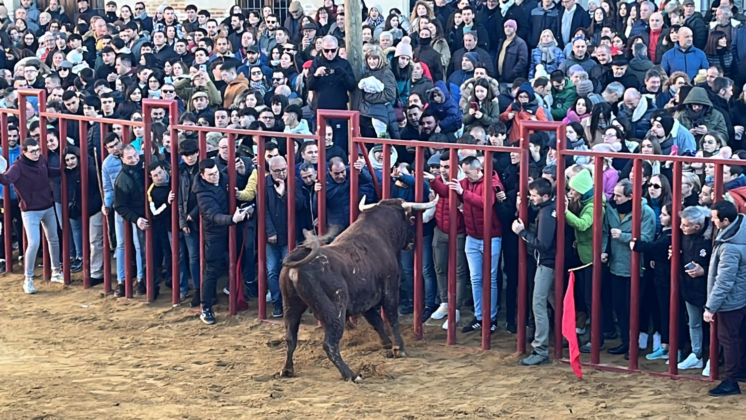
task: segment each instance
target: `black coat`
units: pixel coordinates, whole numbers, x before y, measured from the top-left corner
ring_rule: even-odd
[[[227,180],[221,172],[219,184],[216,186],[207,182],[200,176],[195,177],[195,181],[193,187],[193,191],[196,195],[200,215],[202,222],[202,230],[205,242],[218,241],[225,241],[228,237],[228,227],[234,224],[231,213],[229,215],[229,201],[227,187]]]
[[[554,6],[547,10],[540,6],[530,11],[529,18],[531,29],[528,39],[526,39],[527,43],[531,49],[535,49],[540,41],[541,32],[548,28],[555,28],[559,17],[559,12],[560,6]]]
[[[529,55],[527,46],[524,40],[516,36],[506,48],[502,70],[502,74],[499,74],[499,62],[500,52],[503,47],[503,43],[508,42],[507,39],[502,41],[497,50],[497,60],[496,69],[498,79],[503,83],[511,83],[517,78],[525,78],[528,73]]]
[[[68,206],[69,212],[68,214],[70,218],[76,220],[81,218],[83,206],[82,199],[81,176],[80,165],[76,168],[71,170],[66,168],[65,171],[67,177],[68,193]],[[97,184],[97,175],[95,165],[92,158],[89,158],[87,170],[88,182],[88,190],[87,213],[89,217],[94,215],[101,211],[103,202],[100,191]]]
[[[477,48],[481,48],[489,52],[491,46],[489,41],[490,41],[489,33],[484,26],[475,21],[474,25],[472,27],[471,31],[477,33]],[[458,27],[454,27],[453,31],[451,32],[452,38],[451,46],[451,50],[462,48],[464,47],[463,38],[464,33],[463,24]]]
[[[503,21],[514,20],[517,24],[517,28],[516,35],[524,41],[528,39],[531,31],[530,14],[526,12],[523,6],[515,4],[513,4],[508,10],[504,17]],[[503,26],[500,29],[504,32]],[[499,49],[496,50],[499,54]]]
[[[199,209],[197,203],[196,195],[192,188],[194,184],[199,176],[198,163],[192,169],[185,163],[181,163],[179,167],[179,192],[178,196],[179,214],[179,225],[180,229],[187,227],[191,230],[198,230],[199,226]],[[187,216],[191,216],[191,221],[187,222]]]
[[[489,45],[493,46],[497,46],[501,40],[505,38],[504,29],[504,22],[505,20],[500,12],[500,7],[490,10],[485,3],[477,12],[476,19],[477,23],[478,23],[485,27],[488,33],[489,41]]]
[[[142,159],[137,165],[131,166],[122,164],[122,169],[117,178],[114,185],[114,196],[113,209],[126,221],[132,223],[136,223],[138,218],[146,218],[145,205],[144,169]]]
[[[166,45],[156,52],[154,47],[154,55],[157,64],[159,68],[162,68],[168,60],[174,58],[178,58],[179,56],[174,50],[172,46]]]
[[[692,235],[681,235],[681,296],[687,302],[696,306],[701,307],[705,305],[707,297],[707,277],[712,249],[712,225],[708,217],[705,221],[705,226],[699,233]],[[693,278],[686,274],[684,267],[691,262],[699,264],[704,270],[704,275],[697,278]]]
[[[266,213],[266,234],[267,238],[274,236],[278,237],[275,246],[286,246],[288,243],[288,219],[287,202],[288,198],[287,181],[285,190],[282,196],[278,195],[274,187],[274,181],[271,175],[267,175],[265,179],[265,189],[267,198],[265,211]],[[303,198],[303,196],[298,194],[298,190],[303,189],[296,184],[296,193],[295,198],[296,210],[303,207],[307,204]],[[296,217],[299,216],[296,211]]]
[[[347,110],[349,99],[348,93],[354,90],[356,86],[355,76],[349,62],[337,56],[331,61],[327,60],[323,55],[319,55],[314,60],[310,67],[308,75],[308,89],[315,92],[313,96],[313,110],[324,109]],[[334,70],[335,73],[316,77],[315,73],[317,68],[324,66],[328,70]]]
[[[550,200],[538,206],[538,211],[534,214],[534,218],[529,217],[529,227],[519,235],[527,244],[528,250],[534,257],[538,264],[545,267],[554,268],[555,263],[556,243],[556,229],[555,200]],[[530,211],[534,209],[531,205]]]
[[[640,240],[635,242],[634,251],[644,253],[646,261],[654,261],[654,281],[656,285],[664,287],[669,287],[670,283],[670,261],[668,257],[668,250],[671,243],[671,235],[672,231],[670,227],[666,227],[659,235],[654,242],[647,242]]]
[[[435,81],[444,81],[444,70],[441,61],[441,55],[433,48],[431,44],[425,45],[418,45],[414,51],[414,58],[418,61],[425,63],[430,70],[434,82]]]
[[[576,4],[576,9],[572,19],[571,26],[570,35],[571,39],[573,35],[579,28],[589,28],[591,24],[591,19],[588,12],[578,4]],[[565,44],[562,35],[562,19],[565,12],[565,7],[558,7],[559,13],[554,31],[558,43],[560,48],[564,48]]]
[[[699,12],[695,12],[692,16],[685,21],[684,26],[690,28],[693,33],[693,45],[699,49],[704,50],[707,42],[709,32],[707,25],[704,20],[702,16]]]

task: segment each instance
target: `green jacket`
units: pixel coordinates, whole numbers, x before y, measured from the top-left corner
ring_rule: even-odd
[[[486,129],[491,125],[499,121],[500,112],[499,111],[499,106],[496,100],[493,100],[482,104],[480,108],[483,114],[482,118],[478,119],[469,113],[469,109],[467,108],[461,110],[463,114],[463,123],[466,127],[465,132],[475,126],[480,125]]]
[[[565,80],[565,87],[560,93],[554,88],[551,90],[553,101],[551,112],[554,121],[560,121],[566,117],[568,111],[578,97],[576,88],[568,77]]]
[[[631,277],[631,251],[628,243],[632,240],[632,212],[624,216],[624,219],[620,220],[619,215],[616,209],[610,206],[606,206],[606,211],[604,219],[602,241],[602,252],[610,254],[608,261],[611,274],[621,277]],[[641,237],[636,239],[648,242],[653,241],[655,237],[656,227],[655,216],[654,212],[643,198],[642,203]],[[619,239],[612,239],[610,233],[611,229],[620,229],[622,233]],[[642,263],[639,268],[642,269]]]
[[[593,259],[593,237],[594,199],[591,197],[581,202],[581,207],[580,214],[576,216],[574,213],[568,211],[565,214],[566,223],[575,230],[576,247],[580,260],[583,265],[592,263]],[[606,199],[605,196],[601,196],[604,204],[602,208],[602,217],[604,216]]]

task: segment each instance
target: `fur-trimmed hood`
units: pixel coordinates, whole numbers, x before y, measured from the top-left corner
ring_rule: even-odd
[[[460,88],[460,92],[461,96],[459,102],[459,108],[463,110],[468,108],[470,104],[470,100],[471,94],[474,88],[474,84],[477,78],[470,78],[463,83]],[[499,89],[499,84],[497,80],[491,77],[486,77],[490,85],[490,89],[495,99],[500,94]]]

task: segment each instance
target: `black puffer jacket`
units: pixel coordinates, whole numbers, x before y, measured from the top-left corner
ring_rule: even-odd
[[[142,159],[137,165],[132,166],[123,164],[122,169],[117,178],[114,185],[114,197],[113,208],[125,221],[132,223],[136,223],[139,218],[145,218],[145,201],[144,170]]]
[[[529,227],[521,232],[520,238],[527,242],[529,252],[532,252],[539,265],[550,268],[554,268],[555,264],[556,242],[556,211],[555,202],[553,199],[540,204],[534,218],[529,217]],[[531,205],[530,209],[535,209]]]
[[[67,177],[69,218],[76,220],[81,218],[83,209],[81,181],[81,170],[80,165],[73,170],[65,168],[65,173]],[[103,202],[100,191],[96,184],[97,175],[95,165],[91,157],[89,160],[87,170],[88,181],[89,189],[88,187],[87,213],[89,217],[94,215],[101,211]]]
[[[701,307],[705,305],[707,297],[707,276],[710,262],[712,247],[712,225],[710,219],[706,217],[705,225],[701,231],[693,235],[682,235],[681,264],[681,295],[684,300],[689,303],[696,306]],[[685,268],[683,268],[691,262],[699,264],[704,270],[704,275],[696,278],[692,278],[685,272]]]
[[[228,236],[228,227],[234,224],[232,216],[229,212],[229,201],[227,187],[227,180],[221,172],[219,184],[217,186],[207,182],[200,176],[195,178],[193,191],[196,195],[200,215],[202,219],[202,225],[205,241],[227,240]]]
[[[179,213],[179,225],[180,229],[187,227],[191,230],[197,230],[199,227],[199,210],[195,193],[192,188],[194,184],[199,177],[198,165],[196,163],[193,167],[189,167],[186,163],[181,163],[179,167],[179,193],[178,197]],[[187,216],[191,216],[191,221],[187,222]]]
[[[668,257],[668,250],[671,243],[671,237],[672,229],[669,227],[664,228],[655,241],[649,242],[639,240],[635,242],[634,251],[643,253],[646,261],[646,270],[649,266],[648,262],[654,262],[654,280],[655,284],[660,286],[669,287],[670,283],[670,261]]]

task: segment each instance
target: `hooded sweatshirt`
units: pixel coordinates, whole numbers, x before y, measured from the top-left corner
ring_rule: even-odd
[[[746,218],[743,214],[739,214],[735,221],[717,235],[711,258],[707,283],[707,297],[706,308],[715,313],[723,311],[731,311],[740,309],[746,306],[746,262]]]
[[[578,215],[566,210],[565,215],[567,224],[575,230],[575,234],[577,245],[577,251],[582,264],[588,264],[593,262],[593,232],[592,228],[594,221],[594,192],[592,176],[588,170],[583,170],[570,179],[569,183],[569,187],[575,190],[583,195],[580,201],[581,206]],[[605,212],[605,205],[606,197],[602,195],[602,200],[603,204],[601,211],[603,219]]]

